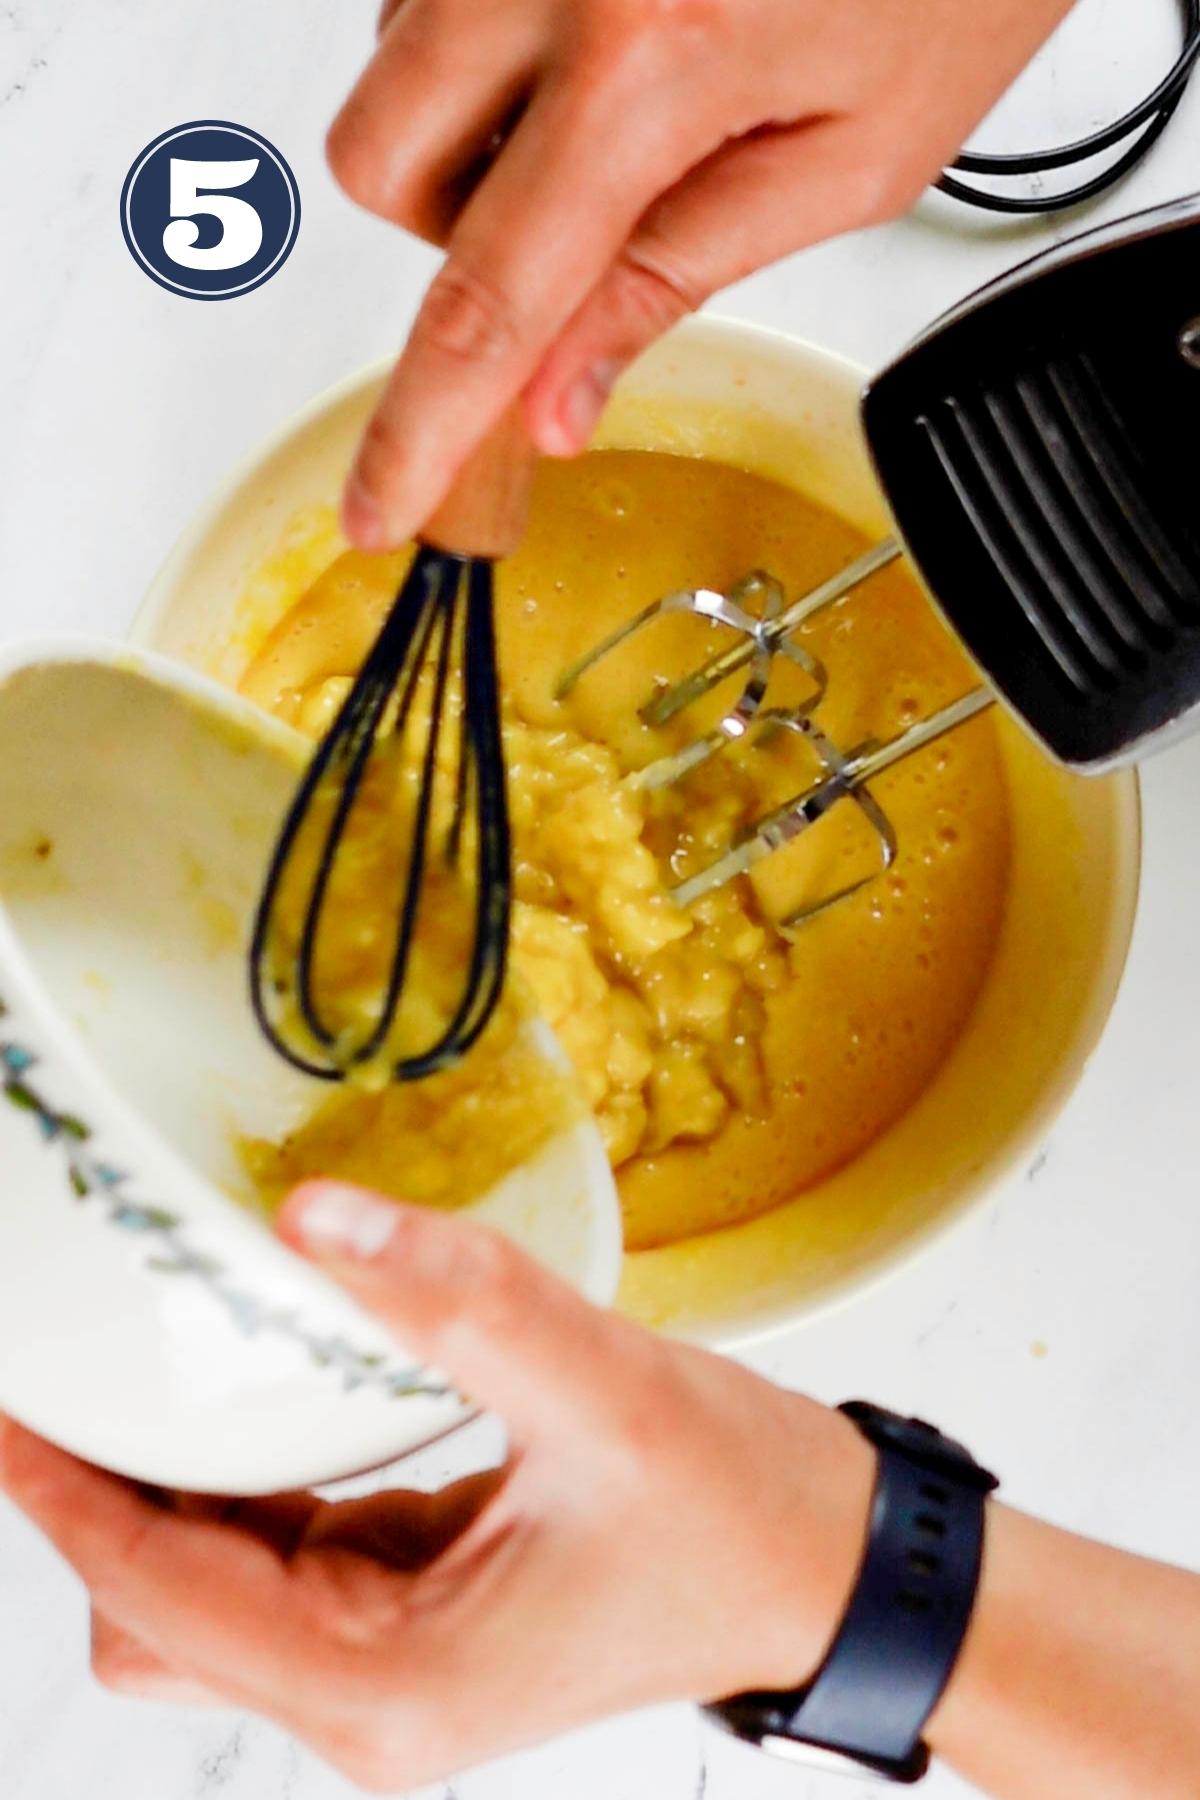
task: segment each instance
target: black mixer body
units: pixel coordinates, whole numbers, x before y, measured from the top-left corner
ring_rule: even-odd
[[[861,412],[871,453],[901,539],[937,607],[998,695],[1057,761],[1096,772],[1130,761],[1200,726],[1200,195],[1086,234],[1032,260],[953,309],[867,386]]]

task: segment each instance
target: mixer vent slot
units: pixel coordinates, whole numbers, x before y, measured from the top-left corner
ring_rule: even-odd
[[[1082,699],[1099,699],[1129,677],[1141,676],[1200,616],[1200,580],[1185,566],[1154,507],[1152,480],[1094,366],[1083,356],[1054,358],[1007,381],[947,397],[917,420],[949,485],[1011,594],[1064,680]]]
[[[1113,539],[1112,559],[1122,570],[1149,614],[1167,627],[1174,642],[1174,624],[1189,626],[1200,621],[1200,570],[1189,568],[1177,550],[1178,530],[1164,525],[1150,497],[1158,492],[1159,481],[1136,446],[1139,434],[1130,432],[1088,356],[1051,361],[1045,373],[1061,409],[1063,457],[1072,457],[1080,473],[1068,476],[1080,507],[1089,508],[1099,536],[1107,530]]]

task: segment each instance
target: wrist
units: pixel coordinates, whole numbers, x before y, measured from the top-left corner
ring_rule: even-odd
[[[732,1693],[710,1708],[719,1723],[735,1736],[782,1756],[839,1768],[870,1768],[889,1781],[910,1783],[921,1778],[930,1760],[926,1725],[939,1706],[962,1654],[981,1580],[987,1500],[997,1481],[964,1447],[925,1421],[857,1400],[840,1407],[869,1446],[874,1466],[869,1527],[831,1638],[816,1670],[807,1666],[801,1678]],[[819,1537],[829,1575],[831,1540]],[[827,1455],[837,1442],[827,1430],[821,1436]],[[838,1589],[845,1592],[845,1562],[838,1571]],[[845,1471],[849,1471],[848,1453],[838,1445]],[[814,1600],[821,1586],[813,1582],[807,1597]],[[850,1538],[840,1531],[843,1555]]]
[[[746,1625],[721,1692],[749,1689],[787,1690],[804,1684],[815,1674],[831,1644],[857,1579],[867,1538],[876,1471],[876,1452],[843,1414],[798,1395],[782,1395],[790,1415],[776,1426],[789,1453],[770,1494],[761,1496],[756,1525],[757,1605],[749,1601],[744,1615]]]
[[[1066,1547],[1051,1526],[993,1500],[989,1502],[983,1566],[975,1609],[954,1673],[928,1724],[926,1735],[935,1752],[960,1768],[969,1767],[979,1744],[988,1742],[994,1717],[1013,1703],[1020,1681],[1029,1681],[1032,1690],[1043,1681],[1048,1671],[1034,1671],[1032,1623],[1045,1618],[1045,1597],[1053,1587],[1056,1570],[1062,1569]]]
[[[1032,1793],[1031,1771],[1038,1770],[1037,1791],[1162,1800],[1192,1800],[1200,1790],[1200,1741],[1194,1672],[1200,1664],[1200,1581],[1182,1571],[1130,1555],[992,1502],[978,1603],[955,1674],[930,1719],[926,1735],[935,1750],[968,1779],[989,1793]]]
[[[992,1674],[1006,1631],[1008,1575],[1013,1529],[1022,1517],[994,1500],[988,1503],[984,1558],[974,1612],[954,1672],[929,1721],[926,1736],[938,1753],[946,1756],[959,1737],[971,1731],[973,1718],[992,1683]]]

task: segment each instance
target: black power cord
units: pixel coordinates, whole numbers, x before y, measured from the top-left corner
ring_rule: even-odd
[[[1014,154],[963,153],[953,166],[956,171],[1005,178],[1031,177],[1077,164],[1118,146],[1137,133],[1135,139],[1113,163],[1092,178],[1058,194],[1009,195],[981,189],[945,173],[937,183],[939,190],[966,204],[991,212],[1022,215],[1051,213],[1089,201],[1110,188],[1140,163],[1170,123],[1200,57],[1200,0],[1181,0],[1185,38],[1182,52],[1171,70],[1148,96],[1116,122],[1077,142],[1049,150]]]

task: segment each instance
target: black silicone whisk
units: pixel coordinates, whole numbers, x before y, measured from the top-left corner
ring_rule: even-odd
[[[511,904],[511,851],[500,721],[493,601],[494,562],[514,550],[524,530],[533,454],[518,420],[511,414],[469,463],[453,494],[421,533],[415,555],[387,618],[336,718],[312,756],[280,831],[260,899],[249,957],[253,1010],[269,1042],[292,1066],[320,1079],[338,1082],[360,1069],[380,1069],[393,1080],[417,1080],[449,1065],[469,1051],[493,1014],[504,984]],[[407,797],[390,825],[399,834],[384,891],[355,896],[349,916],[337,917],[339,861],[355,856],[355,810],[372,805],[371,776],[385,752],[403,764],[397,790]],[[428,908],[445,913],[447,892],[459,919],[461,946],[451,965],[452,996],[438,1008],[417,1008],[425,1032],[409,1030],[398,1052],[396,1033]],[[329,928],[374,943],[380,979],[369,1003],[348,1019],[319,978],[321,948]]]

